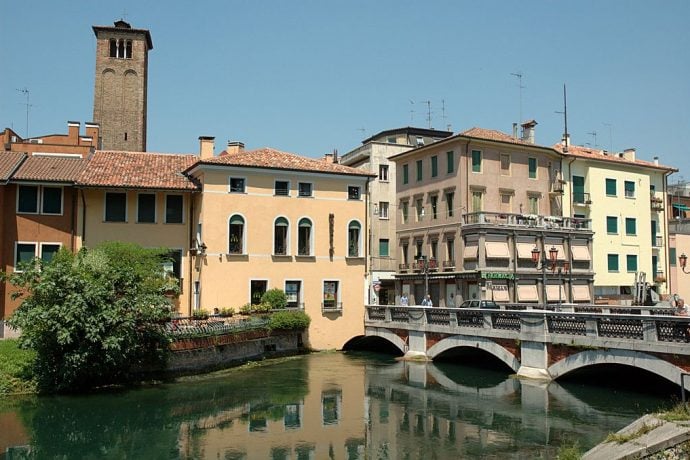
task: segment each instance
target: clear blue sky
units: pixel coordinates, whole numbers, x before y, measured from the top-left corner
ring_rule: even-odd
[[[362,139],[383,130],[410,125],[428,127],[426,101],[431,101],[431,126],[457,132],[476,126],[511,132],[511,124],[519,119],[537,119],[537,143],[547,146],[559,141],[563,129],[562,85],[568,84],[568,127],[574,144],[593,144],[606,149],[637,148],[639,158],[650,160],[657,154],[661,162],[681,169],[670,180],[690,179],[690,0],[494,1],[395,1],[391,0],[229,1],[40,1],[4,1],[0,25],[0,127],[12,127],[23,136],[26,131],[25,95],[16,89],[30,89],[29,135],[65,133],[67,120],[91,121],[92,117],[95,41],[91,25],[108,25],[123,17],[136,28],[150,29],[154,46],[149,56],[148,150],[162,152],[197,152],[199,135],[215,135],[217,151],[229,140],[242,140],[248,148],[270,147],[315,157],[337,148],[341,154],[359,145]],[[522,73],[522,105],[518,80],[513,74]]]

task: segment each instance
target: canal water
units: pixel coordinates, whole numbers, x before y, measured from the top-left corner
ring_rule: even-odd
[[[543,384],[522,382],[501,371],[446,363],[424,364],[401,362],[391,357],[362,352],[332,353],[306,355],[253,365],[188,379],[182,382],[82,396],[68,396],[14,399],[0,403],[0,460],[33,458],[170,459],[457,459],[555,458],[561,445],[577,442],[584,451],[643,414],[671,404],[668,397],[635,391],[591,386],[576,382]]]

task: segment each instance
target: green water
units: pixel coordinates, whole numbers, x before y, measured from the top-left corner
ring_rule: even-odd
[[[562,443],[577,441],[584,451],[644,413],[669,404],[667,397],[575,384],[530,385],[509,377],[508,373],[450,364],[408,364],[385,356],[360,353],[329,353],[303,356],[152,387],[83,396],[42,397],[8,401],[0,405],[0,459],[36,458],[85,459],[332,459],[359,459],[554,458]]]

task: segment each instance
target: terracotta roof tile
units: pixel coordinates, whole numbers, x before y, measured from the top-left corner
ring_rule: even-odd
[[[13,180],[32,181],[61,182],[67,182],[74,183],[78,178],[87,161],[79,157],[48,156],[36,155],[32,155],[23,162],[21,166],[12,177]]]
[[[26,153],[16,152],[0,152],[0,182],[5,182],[9,180],[14,172],[19,166],[26,157]]]
[[[607,152],[603,150],[589,147],[572,145],[568,146],[568,152],[563,152],[563,145],[560,143],[553,146],[555,150],[564,155],[574,157],[595,159],[601,161],[608,161],[613,163],[632,164],[640,166],[660,169],[677,171],[678,170],[670,166],[658,165],[653,162],[637,159],[633,160],[627,159],[614,152]]]
[[[475,127],[474,127],[460,133],[459,135],[462,136],[470,137],[508,143],[528,146],[545,147],[537,144],[533,144],[497,130]]]
[[[198,190],[198,185],[182,173],[199,159],[196,155],[116,151],[96,151],[90,158],[87,165],[78,181],[78,185],[91,186],[154,189],[179,190]]]
[[[201,164],[220,165],[277,169],[334,174],[365,176],[372,175],[361,170],[335,163],[328,162],[321,159],[310,158],[269,148],[262,148],[257,150],[243,151],[235,153],[222,153],[216,157],[199,161]]]

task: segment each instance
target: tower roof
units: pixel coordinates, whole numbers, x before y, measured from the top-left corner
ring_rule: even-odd
[[[136,29],[132,28],[130,24],[123,20],[119,20],[115,22],[113,26],[92,26],[94,33],[97,37],[99,32],[112,32],[136,35],[145,35],[148,50],[153,49],[152,39],[149,30],[145,29]]]

